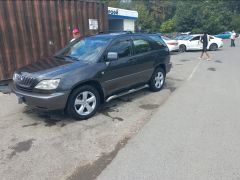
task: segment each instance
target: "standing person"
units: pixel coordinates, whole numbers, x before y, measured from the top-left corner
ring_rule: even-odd
[[[73,38],[74,39],[71,39],[70,43],[71,42],[77,39],[78,38],[82,37],[81,36],[80,32],[78,28],[74,28],[72,32]]]
[[[211,60],[210,57],[210,56],[207,51],[208,41],[208,36],[206,32],[205,32],[203,36],[201,37],[201,41],[203,45],[202,53],[200,57],[200,59],[202,59],[204,54],[205,53],[207,57],[207,60]]]
[[[233,29],[231,36],[231,47],[235,47],[235,43],[236,35],[235,31]]]

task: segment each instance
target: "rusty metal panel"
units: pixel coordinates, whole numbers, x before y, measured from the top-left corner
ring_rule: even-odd
[[[0,0],[0,81],[2,80],[11,79],[13,73],[16,69],[28,64],[32,63],[39,59],[42,59],[53,54],[58,50],[66,45],[71,40],[71,32],[74,27],[78,27],[80,29],[80,33],[85,36],[95,34],[99,32],[105,32],[108,30],[107,9],[107,5],[100,2],[94,2],[75,0],[43,0],[39,1],[25,0],[17,0],[19,1],[7,0],[4,1]],[[89,19],[98,19],[98,30],[89,30]]]

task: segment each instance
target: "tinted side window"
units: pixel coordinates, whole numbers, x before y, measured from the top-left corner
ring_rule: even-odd
[[[149,42],[145,40],[141,39],[137,39],[133,40],[135,52],[135,54],[138,54],[150,51],[151,49]]]
[[[166,47],[166,45],[162,38],[158,36],[154,35],[150,35],[152,36],[148,36],[159,44],[161,48]]]
[[[197,36],[193,38],[192,41],[197,40],[201,39],[200,38],[200,36]]]
[[[109,52],[116,52],[118,53],[118,57],[120,58],[127,57],[131,55],[131,42],[126,40],[127,41],[122,41],[118,42],[112,46],[109,50]]]

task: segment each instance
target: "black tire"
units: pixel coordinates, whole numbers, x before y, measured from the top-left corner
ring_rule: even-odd
[[[154,92],[160,91],[164,85],[166,76],[165,70],[164,72],[163,68],[159,67],[156,69],[155,70],[151,78],[150,83],[150,90]],[[160,80],[160,84],[158,87],[156,79],[159,75],[159,72],[162,77],[162,80]]]
[[[218,45],[215,43],[214,43],[210,45],[209,50],[214,51],[216,51],[218,49]]]
[[[186,46],[182,44],[182,45],[179,46],[179,52],[186,52]]]
[[[97,111],[99,107],[100,103],[100,96],[98,91],[92,86],[88,85],[84,85],[74,90],[69,97],[67,107],[67,111],[70,116],[77,120],[84,120],[89,118],[93,116]],[[81,100],[81,103],[76,105],[75,103],[77,100],[78,99],[79,101],[80,102]],[[93,97],[93,102],[87,102],[87,101]],[[83,94],[85,94],[86,100],[86,102],[84,99]],[[92,112],[87,109],[91,109],[89,107],[91,107]],[[79,99],[82,97],[82,100]],[[80,109],[82,109],[83,108],[82,112]],[[79,113],[78,112],[77,110],[79,110]]]

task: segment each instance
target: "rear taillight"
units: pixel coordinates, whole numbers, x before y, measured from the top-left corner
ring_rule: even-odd
[[[170,42],[166,44],[170,45],[178,45],[178,43],[172,42]]]

